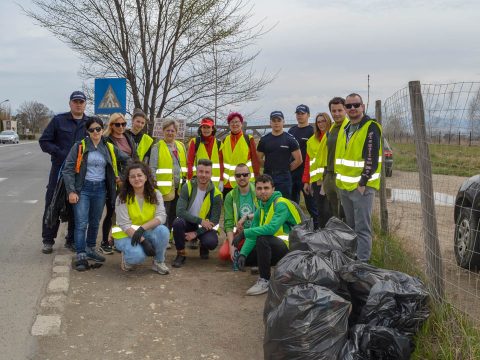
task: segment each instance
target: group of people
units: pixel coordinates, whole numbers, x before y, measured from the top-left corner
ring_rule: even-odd
[[[170,271],[165,262],[165,253],[172,238],[176,249],[176,255],[171,265],[177,268],[184,266],[187,260],[186,246],[198,248],[200,259],[208,259],[210,251],[217,247],[220,218],[223,209],[226,240],[219,253],[220,258],[232,261],[235,270],[244,270],[246,266],[258,267],[259,279],[247,292],[248,296],[262,294],[268,290],[271,268],[288,252],[288,235],[291,229],[303,220],[303,213],[298,205],[301,193],[316,228],[322,228],[331,216],[342,217],[358,234],[357,258],[368,262],[371,251],[371,216],[375,191],[379,186],[382,153],[380,124],[366,115],[361,95],[353,93],[344,98],[336,97],[328,103],[333,122],[327,113],[316,114],[314,126],[309,124],[310,111],[308,106],[300,104],[295,111],[298,124],[284,132],[285,119],[281,110],[270,113],[271,132],[260,138],[257,146],[253,137],[243,132],[243,116],[235,111],[226,118],[231,131],[222,142],[216,138],[215,122],[210,118],[202,118],[197,135],[186,144],[176,139],[178,124],[173,119],[162,122],[163,137],[157,143],[143,131],[147,119],[142,110],[134,110],[131,129],[126,129],[127,122],[122,114],[111,114],[106,130],[101,118],[85,116],[86,97],[81,91],[74,91],[70,97],[70,112],[57,115],[50,122],[39,140],[42,150],[50,154],[52,163],[45,201],[45,213],[49,206],[58,180],[62,175],[72,212],[64,245],[76,253],[75,268],[80,271],[88,269],[90,260],[101,262],[116,249],[121,252],[121,268],[129,272],[151,255],[153,270],[165,276]],[[49,228],[44,220],[42,232],[44,253],[51,253],[59,224]],[[107,211],[102,226],[102,240],[97,252],[96,239],[104,207]]]

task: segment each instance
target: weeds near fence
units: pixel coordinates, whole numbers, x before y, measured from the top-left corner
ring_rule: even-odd
[[[447,303],[439,304],[432,301],[430,308],[431,313],[429,318],[415,338],[416,349],[410,358],[414,360],[434,359],[443,360],[467,360],[480,359],[480,332],[474,325],[468,317]],[[390,235],[382,235],[378,219],[374,218],[374,237],[371,263],[377,267],[400,271],[420,278],[425,281],[424,273],[416,264],[414,259],[407,254],[402,248],[402,240],[394,234]]]

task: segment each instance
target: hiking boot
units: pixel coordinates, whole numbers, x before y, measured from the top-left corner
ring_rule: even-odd
[[[185,264],[186,260],[186,256],[177,254],[177,255],[172,264],[173,267],[178,268],[182,267]]]
[[[169,274],[169,269],[165,263],[166,262],[158,262],[155,260],[153,260],[152,266],[152,270],[159,273],[161,275],[165,275]]]
[[[74,253],[76,252],[75,248],[75,244],[72,242],[67,242],[64,244],[64,248],[69,250],[70,251]]]
[[[99,252],[103,253],[105,255],[112,255],[113,253],[113,247],[108,244],[102,244],[99,249]]]
[[[191,249],[198,249],[198,239],[195,239],[188,242],[188,247]]]
[[[122,270],[125,271],[130,271],[134,270],[134,265],[131,265],[126,262],[124,257],[124,253],[122,251],[121,256],[121,261],[120,265]]]
[[[51,254],[53,251],[53,244],[49,244],[45,243],[43,244],[42,253],[47,254]]]
[[[200,258],[204,260],[208,260],[209,258],[209,250],[206,248],[202,246],[200,246]]]
[[[86,249],[86,255],[87,259],[93,260],[96,262],[105,262],[106,258],[101,255],[97,253],[94,247],[89,248],[88,246]]]
[[[89,269],[89,264],[87,260],[86,255],[85,253],[79,253],[78,255],[77,253],[75,264],[74,262],[75,270],[80,271],[85,271]]]
[[[269,280],[264,279],[262,278],[258,278],[257,282],[245,292],[248,295],[258,295],[263,294],[267,292],[269,287]]]

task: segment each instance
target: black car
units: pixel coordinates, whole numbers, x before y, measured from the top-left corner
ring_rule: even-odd
[[[383,162],[385,169],[385,175],[386,177],[390,177],[392,176],[393,160],[393,154],[392,149],[389,144],[385,137],[384,139],[383,137]]]
[[[460,266],[467,269],[472,269],[480,266],[480,237],[478,233],[480,214],[480,175],[476,175],[466,180],[465,180],[458,191],[455,202],[454,219],[455,223],[454,250],[457,263]]]

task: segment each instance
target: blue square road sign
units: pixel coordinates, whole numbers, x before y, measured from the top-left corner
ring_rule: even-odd
[[[97,78],[95,81],[95,114],[112,114],[117,112],[124,114],[126,113],[126,78]]]

